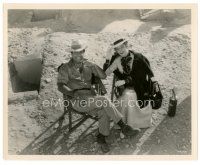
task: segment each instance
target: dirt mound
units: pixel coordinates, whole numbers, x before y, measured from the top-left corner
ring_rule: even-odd
[[[16,59],[28,56],[33,56],[40,57],[40,53],[44,42],[44,36],[45,36],[51,32],[51,30],[47,28],[30,28],[32,29],[24,28],[11,28],[9,29],[8,30],[8,45],[9,49],[8,51],[9,63],[11,59],[11,63],[12,61],[11,57],[12,58]]]

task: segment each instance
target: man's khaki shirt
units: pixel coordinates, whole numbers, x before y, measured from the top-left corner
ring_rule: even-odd
[[[59,72],[58,74],[57,83],[61,83],[66,85],[68,87],[73,90],[77,89],[90,88],[91,88],[91,84],[92,74],[94,74],[94,76],[100,77],[100,75],[98,75],[98,73],[96,69],[97,65],[94,64],[87,61],[84,62],[82,67],[82,71],[80,73],[80,69],[75,66],[72,59],[67,63],[65,63],[60,66],[58,72]],[[78,92],[80,94],[83,92],[83,94],[88,94],[86,93],[90,91],[78,91],[76,93]]]

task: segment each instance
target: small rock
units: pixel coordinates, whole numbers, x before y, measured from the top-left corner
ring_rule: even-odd
[[[59,146],[52,152],[55,154],[57,154],[62,148],[63,147]]]
[[[176,130],[172,131],[176,134],[179,132]]]
[[[166,124],[167,121],[165,120],[164,119],[163,124]]]
[[[30,118],[34,118],[37,117],[38,114],[36,112],[32,112],[29,116]]]
[[[12,137],[13,137],[16,135],[12,132],[8,134]]]
[[[129,148],[129,144],[127,144],[126,143],[125,148]]]
[[[51,81],[51,79],[49,78],[47,78],[45,79],[46,83],[50,83]]]
[[[167,115],[167,112],[165,110],[161,110],[157,112],[162,115]]]
[[[95,147],[96,145],[97,147],[98,143],[96,141],[93,143]]]
[[[12,58],[16,58],[18,56],[16,54],[12,54],[11,56]]]
[[[19,132],[25,132],[25,131],[20,129]]]
[[[73,147],[69,149],[69,153],[72,153],[75,149],[75,147]]]
[[[34,136],[33,133],[29,132],[26,132],[25,135],[25,137],[30,138],[32,138]]]
[[[97,149],[93,147],[90,151],[91,151],[93,152]]]
[[[59,126],[59,124],[57,122],[54,127],[56,130]]]
[[[118,142],[122,139],[119,138],[117,138],[116,141]]]
[[[10,128],[10,131],[16,131],[16,128],[12,128],[14,127]]]
[[[53,123],[56,122],[52,120],[48,123]]]
[[[43,89],[45,88],[45,85],[41,83],[40,88]]]
[[[37,133],[35,132],[33,132],[33,137],[37,137]]]
[[[22,150],[19,149],[19,150],[15,153],[20,154]]]
[[[120,133],[120,138],[123,139],[125,138],[125,136],[121,131]]]
[[[182,147],[183,150],[187,150],[187,148],[184,144]]]

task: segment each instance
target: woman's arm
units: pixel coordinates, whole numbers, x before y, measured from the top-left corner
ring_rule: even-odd
[[[102,79],[105,79],[107,76],[105,72],[104,73],[103,69],[101,69],[98,65],[94,64],[92,67],[92,73],[96,76]]]
[[[105,72],[108,77],[111,73],[113,73],[114,70],[117,69],[117,65],[114,63],[108,67]]]
[[[110,65],[110,60],[106,59],[106,61],[103,65],[103,69],[105,72]]]
[[[114,72],[117,68],[118,69],[122,72],[123,72],[122,69],[123,68],[119,66],[120,62],[120,59],[118,58],[116,58],[112,64],[105,70],[107,71],[105,71],[107,76]]]

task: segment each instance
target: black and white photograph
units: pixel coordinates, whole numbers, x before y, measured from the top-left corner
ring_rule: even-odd
[[[196,141],[194,134],[197,130],[193,129],[197,111],[196,106],[192,106],[193,100],[196,100],[196,94],[193,93],[196,88],[193,83],[194,77],[193,62],[197,57],[192,45],[195,30],[194,23],[195,5],[162,5],[160,8],[146,5],[138,7],[127,5],[109,6],[84,7],[80,6],[72,8],[65,4],[59,8],[35,7],[28,5],[24,7],[5,6],[4,13],[6,20],[6,52],[5,71],[7,86],[6,90],[7,100],[7,106],[5,110],[6,124],[6,152],[8,156],[41,155],[64,155],[68,156],[75,155],[102,155],[157,156],[185,156],[191,159],[196,153],[195,145]]]

